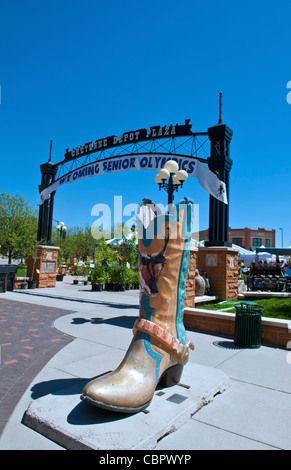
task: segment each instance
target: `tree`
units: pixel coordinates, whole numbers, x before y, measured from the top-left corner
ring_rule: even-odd
[[[115,266],[120,264],[120,260],[121,258],[118,252],[112,247],[107,244],[103,236],[99,241],[95,250],[94,257],[94,264],[95,266],[91,273],[94,277],[94,273],[102,271],[105,275],[106,278],[110,278],[113,270]]]
[[[17,193],[13,194],[2,192],[0,196],[0,250],[1,254],[6,255],[8,254],[8,261],[10,265],[13,257],[16,258],[26,257],[32,252],[33,248],[37,243],[37,224],[38,218],[36,209],[34,209],[28,204],[23,196]]]
[[[89,225],[85,225],[85,227],[76,226],[68,228],[66,232],[66,237],[61,240],[58,234],[54,239],[54,243],[60,246],[62,256],[67,259],[71,256],[78,259],[93,256],[95,249],[95,241],[91,233],[91,229]]]
[[[133,269],[137,270],[139,265],[139,256],[138,247],[136,242],[137,238],[135,230],[135,226],[132,226],[131,230],[132,234],[132,237],[130,238],[123,237],[121,244],[118,247],[119,253],[121,254],[123,261],[129,263],[130,267]]]

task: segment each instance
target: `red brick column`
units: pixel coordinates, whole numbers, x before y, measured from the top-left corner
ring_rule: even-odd
[[[52,246],[38,245],[36,248],[36,258],[35,260],[31,257],[28,258],[27,263],[27,276],[32,277],[37,281],[37,288],[50,287],[56,287],[57,265],[58,253],[59,247]]]
[[[185,307],[189,307],[194,308],[195,306],[195,277],[196,261],[198,248],[191,248],[190,253],[189,266],[188,270],[188,274],[186,282],[186,293],[184,305]]]
[[[198,252],[197,267],[199,272],[206,271],[210,284],[211,288],[216,296],[221,300],[232,300],[237,299],[238,295],[238,252],[236,249],[227,247],[199,247]]]

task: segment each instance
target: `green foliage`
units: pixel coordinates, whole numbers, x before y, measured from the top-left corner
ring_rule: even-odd
[[[114,263],[119,261],[121,259],[120,255],[114,248],[107,244],[104,237],[102,237],[98,243],[96,249],[95,248],[94,258],[95,266],[98,265],[102,265],[106,267],[108,267]]]
[[[258,299],[250,299],[255,301],[260,306],[264,307],[262,314],[265,317],[284,319],[291,320],[291,298],[278,298]],[[217,302],[211,303],[197,304],[196,308],[200,308],[209,310],[213,310],[222,312],[235,313],[235,305],[240,303],[240,301],[235,301],[229,302],[223,301],[225,302]]]
[[[52,237],[52,241],[55,245],[60,247],[58,260],[60,264],[63,259],[68,259],[71,257],[77,258],[77,260],[91,256],[94,254],[95,246],[95,241],[91,233],[91,229],[88,224],[83,227],[78,226],[74,226],[67,229],[65,238],[61,238],[59,233],[55,227],[53,230]]]
[[[127,263],[116,263],[112,268],[110,273],[111,277],[111,281],[116,284],[125,284],[129,283],[129,269],[126,264]]]
[[[130,282],[128,283],[138,285],[140,281],[139,271],[137,270],[133,270],[131,269],[129,274],[130,276]]]
[[[37,223],[38,219],[37,215],[37,211],[30,206],[21,195],[2,192],[0,196],[0,252],[4,255],[8,254],[10,264],[13,258],[18,258],[32,256],[36,255],[34,247],[38,244],[37,237]]]
[[[136,240],[136,236],[133,236],[131,239],[123,238],[122,242],[119,246],[118,249],[123,261],[129,263],[130,267],[134,269],[137,269],[139,262],[138,245],[137,247]]]
[[[112,274],[116,268],[116,266],[119,266],[120,256],[118,252],[113,248],[106,243],[106,242],[103,236],[99,241],[94,254],[94,267],[91,271],[89,278],[90,281],[97,284],[101,284],[111,280]]]
[[[95,250],[94,260],[95,266],[91,271],[89,279],[90,281],[96,283],[103,283],[110,282],[114,284],[139,284],[139,275],[137,271],[138,257],[138,250],[135,241],[130,240],[129,243],[125,242],[121,246],[113,247],[107,244],[104,238],[101,238]],[[134,268],[129,266],[134,265]]]
[[[264,317],[268,317],[284,319],[291,320],[291,298],[272,298],[270,299],[256,299],[255,302],[260,306],[264,307],[262,314]]]
[[[109,277],[108,274],[105,269],[104,266],[100,265],[96,265],[91,271],[89,276],[88,279],[93,284],[102,284],[108,281]]]
[[[72,273],[77,276],[86,276],[88,273],[88,267],[84,264],[76,264],[72,269]]]
[[[17,269],[16,276],[17,277],[26,277],[27,271],[27,266],[25,265],[19,265]]]

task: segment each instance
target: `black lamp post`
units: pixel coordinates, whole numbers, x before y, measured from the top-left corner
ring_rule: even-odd
[[[281,243],[283,249],[283,228],[279,228],[280,231],[281,229]]]
[[[60,222],[57,226],[57,230],[59,231],[60,235],[61,238],[65,238],[66,236],[66,232],[67,228],[64,223],[65,222]]]
[[[158,173],[155,178],[156,183],[159,185],[159,190],[163,189],[167,192],[168,196],[168,206],[173,203],[174,199],[174,192],[178,191],[179,187],[183,187],[183,183],[188,177],[188,173],[184,170],[178,170],[178,164],[175,160],[170,160],[165,163],[163,168]]]

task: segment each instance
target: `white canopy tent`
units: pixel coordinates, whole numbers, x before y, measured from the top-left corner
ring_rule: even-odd
[[[132,232],[125,237],[117,237],[106,241],[107,245],[116,246],[118,246],[122,244],[124,240],[130,240],[135,236]],[[191,237],[190,245],[190,249],[194,247],[195,248],[196,248],[202,245],[196,240],[192,238]],[[138,244],[138,240],[136,236],[136,242],[135,240],[136,245]]]
[[[245,266],[246,267],[250,267],[250,266],[252,262],[263,261],[267,260],[269,262],[275,262],[276,260],[276,256],[266,252],[258,253],[252,251],[241,247],[235,244],[232,244],[232,247],[238,250],[239,254],[238,252],[239,263],[243,262]],[[200,242],[200,246],[204,246],[204,241],[206,240],[204,240]]]
[[[233,244],[233,247],[237,248],[239,251],[239,263],[243,262],[246,267],[250,267],[251,263],[253,262],[262,261],[275,262],[276,260],[276,256],[266,252],[257,253],[243,248]],[[263,246],[260,248],[264,248]]]

